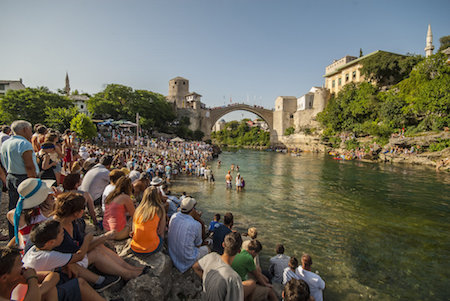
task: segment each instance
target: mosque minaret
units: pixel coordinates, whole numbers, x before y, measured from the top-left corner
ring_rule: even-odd
[[[433,37],[431,29],[431,25],[429,23],[428,28],[426,40],[426,46],[424,50],[425,50],[426,57],[433,55],[433,53],[434,47],[432,43],[433,41]]]

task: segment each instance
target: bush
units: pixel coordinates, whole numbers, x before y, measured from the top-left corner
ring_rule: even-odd
[[[328,140],[332,145],[333,148],[337,148],[341,145],[340,144],[342,141],[340,137],[332,136],[328,138]]]
[[[286,129],[284,133],[285,136],[290,136],[288,135],[294,134],[295,130],[294,127],[290,127]]]
[[[441,151],[449,147],[450,147],[450,139],[437,139],[439,140],[435,143],[430,144],[429,149],[429,151],[434,152]]]
[[[352,150],[353,148],[353,150],[357,148],[359,148],[360,144],[358,140],[354,139],[349,139],[351,140],[346,140],[344,143],[347,150]]]

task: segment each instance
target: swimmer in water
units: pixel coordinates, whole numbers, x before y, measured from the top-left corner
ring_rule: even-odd
[[[226,185],[227,189],[231,189],[232,187],[232,179],[231,172],[230,169],[225,177],[226,181]]]

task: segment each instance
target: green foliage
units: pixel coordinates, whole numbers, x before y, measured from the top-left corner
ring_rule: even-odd
[[[435,143],[430,144],[429,149],[432,152],[441,151],[449,147],[450,147],[450,139],[437,139],[439,140]]]
[[[78,136],[82,138],[83,139],[90,139],[94,137],[97,133],[96,127],[90,118],[84,114],[80,113],[74,117],[70,124],[70,129],[78,134]]]
[[[439,39],[440,43],[440,48],[438,49],[438,53],[439,52],[448,48],[449,46],[450,48],[450,35],[448,36],[444,36]]]
[[[236,121],[232,121],[225,124],[225,129],[211,134],[211,137],[219,143],[223,144],[239,146],[266,146],[270,144],[270,133],[262,130],[258,127],[249,127],[246,121],[242,120],[241,122]]]
[[[291,135],[295,133],[295,128],[293,127],[289,127],[285,129],[284,135],[287,136]]]
[[[328,140],[332,145],[333,148],[337,148],[341,146],[340,145],[342,141],[340,137],[332,136],[328,138]]]
[[[56,129],[62,133],[67,129],[69,129],[72,120],[78,113],[77,107],[71,107],[69,108],[46,108],[45,112],[47,116],[44,123],[51,128]]]
[[[358,140],[354,139],[348,139],[350,140],[346,140],[344,143],[347,150],[354,150],[360,147],[360,142],[359,144]]]
[[[202,140],[205,135],[201,130],[197,130],[193,132],[192,136],[193,140],[200,141]]]
[[[8,90],[6,94],[0,98],[0,120],[4,123],[10,123],[15,120],[21,119],[26,120],[34,124],[39,123],[43,123],[47,117],[46,110],[52,108],[69,108],[73,106],[73,104],[67,97],[51,92],[47,87],[42,87],[38,88],[28,88],[21,90]]]
[[[376,87],[368,83],[346,85],[337,96],[333,96],[328,103],[324,111],[318,114],[317,119],[325,127],[323,137],[331,136],[341,132],[352,132],[359,136],[371,135],[379,138],[383,141],[400,128],[407,128],[406,135],[414,135],[420,132],[429,131],[438,131],[450,125],[450,66],[446,64],[446,56],[440,53],[421,61],[414,67],[407,78],[403,80],[386,92],[379,92]]]
[[[413,68],[419,61],[423,59],[421,56],[415,55],[408,55],[404,56],[386,52],[380,52],[362,60],[361,62],[363,66],[360,70],[361,73],[367,80],[374,81],[380,86],[395,84],[407,77]]]
[[[123,119],[132,121],[136,119],[136,113],[140,114],[140,126],[144,129],[149,130],[156,129],[160,131],[166,130],[169,122],[173,121],[176,116],[172,107],[165,99],[163,95],[145,90],[134,90],[130,87],[116,84],[111,84],[106,87],[104,91],[98,93],[89,99],[88,104],[88,109],[94,117],[103,118],[111,118],[115,120],[119,120]]]

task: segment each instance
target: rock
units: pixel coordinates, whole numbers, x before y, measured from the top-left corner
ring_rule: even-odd
[[[125,261],[134,266],[151,266],[150,272],[135,279],[130,280],[123,286],[118,288],[115,286],[105,291],[104,296],[108,298],[117,298],[121,297],[125,300],[134,300],[138,301],[143,300],[147,301],[156,300],[201,300],[202,288],[201,279],[190,269],[184,273],[180,273],[174,266],[169,256],[163,251],[150,255],[135,255],[130,248],[130,243],[131,239],[125,241],[109,243],[109,247],[116,251]]]

